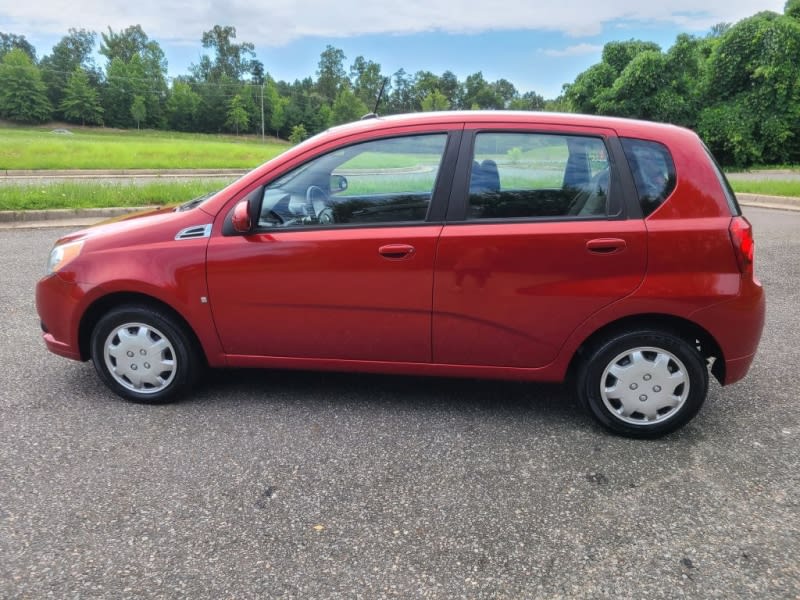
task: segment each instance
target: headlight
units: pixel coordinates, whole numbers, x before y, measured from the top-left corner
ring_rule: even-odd
[[[47,274],[51,274],[58,271],[74,259],[78,257],[85,241],[83,240],[56,245],[52,250],[50,254],[47,266]]]

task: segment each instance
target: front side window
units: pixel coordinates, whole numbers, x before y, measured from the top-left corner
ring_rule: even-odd
[[[258,227],[266,228],[353,225],[375,223],[403,223],[424,221],[428,212],[447,140],[447,134],[431,134],[374,140],[342,148],[321,156],[282,176],[264,188]]]
[[[610,214],[609,197],[612,184],[607,150],[602,138],[540,133],[509,133],[487,132],[477,134],[470,178],[468,219],[560,217],[565,218],[604,217]]]
[[[675,188],[676,184],[676,173],[674,163],[668,149],[662,144],[658,142],[628,138],[622,138],[621,143],[631,170],[644,216],[646,217],[662,204]]]

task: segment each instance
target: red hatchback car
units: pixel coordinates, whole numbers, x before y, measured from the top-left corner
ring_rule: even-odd
[[[689,130],[663,124],[576,115],[499,112],[462,112],[374,118],[330,130],[296,146],[213,195],[180,206],[86,229],[58,240],[50,256],[48,275],[37,285],[37,305],[48,349],[69,359],[92,360],[100,377],[116,394],[135,401],[164,402],[187,390],[205,367],[269,367],[572,382],[582,403],[603,426],[627,436],[654,437],[674,430],[693,418],[707,395],[709,369],[724,386],[744,377],[753,359],[764,323],[765,298],[753,271],[754,236],[724,176],[699,138]]]

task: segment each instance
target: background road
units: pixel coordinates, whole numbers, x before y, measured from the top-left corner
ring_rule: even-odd
[[[48,355],[39,337],[32,291],[58,230],[0,230],[0,319],[0,598],[558,598],[798,598],[800,591],[800,346],[798,291],[800,279],[800,213],[747,209],[757,235],[757,271],[768,291],[767,325],[758,357],[747,380],[725,389],[712,385],[708,402],[690,426],[666,439],[649,442],[615,438],[597,429],[560,386],[271,371],[219,372],[182,403],[157,408],[124,403],[102,388],[90,366]]]

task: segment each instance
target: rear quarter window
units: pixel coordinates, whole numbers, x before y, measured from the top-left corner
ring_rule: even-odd
[[[646,217],[662,204],[675,188],[676,184],[676,173],[674,163],[668,149],[663,144],[652,141],[627,138],[621,138],[622,145],[633,176],[643,214]]]

